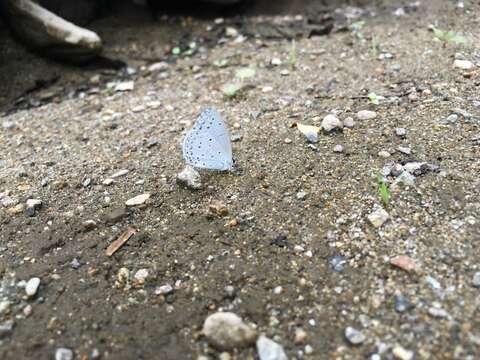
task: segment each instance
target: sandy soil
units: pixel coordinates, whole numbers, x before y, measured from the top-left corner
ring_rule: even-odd
[[[91,25],[105,40],[105,56],[127,62],[131,70],[76,68],[41,59],[25,51],[2,32],[2,79],[0,133],[0,359],[52,359],[58,347],[72,349],[76,359],[178,359],[219,358],[220,352],[211,347],[200,332],[206,316],[218,310],[232,311],[283,346],[291,359],[474,359],[480,356],[479,286],[480,185],[479,2],[465,1],[465,9],[458,9],[453,1],[431,0],[401,17],[391,13],[403,4],[390,1],[372,8],[360,32],[339,31],[326,36],[298,37],[293,61],[292,40],[262,36],[224,37],[225,27],[234,27],[240,35],[252,29],[251,22],[290,25],[303,20],[281,16],[227,18],[220,24],[212,19],[172,16],[147,21],[144,15],[102,18]],[[236,167],[231,173],[202,172],[203,190],[195,191],[176,185],[176,174],[184,167],[180,142],[201,111],[214,105],[223,115],[237,140],[233,145]],[[292,122],[318,126],[327,114],[354,119],[354,127],[320,134],[318,144],[309,144]],[[414,162],[426,163],[414,171],[414,184],[394,186],[395,175],[384,176],[391,195],[387,205],[382,204],[376,176],[396,164],[409,167]],[[246,80],[249,86],[231,100],[220,91],[222,85],[232,81],[239,67],[255,67],[257,76]],[[466,45],[435,41],[429,25],[463,34]],[[138,231],[111,257],[105,256],[105,249],[129,227]],[[221,359],[256,359],[255,347],[233,350]],[[384,206],[390,218],[378,228],[372,225],[367,216]],[[344,336],[346,327],[358,329],[365,338],[356,346]],[[40,278],[39,290],[29,298],[25,294],[25,282],[34,276]],[[125,201],[143,193],[152,195],[143,206],[125,207]],[[455,54],[477,65],[468,71],[453,67]],[[392,258],[403,255],[415,263],[415,269],[392,265]],[[123,81],[134,81],[133,91],[115,92],[111,86]],[[358,120],[358,110],[375,110],[376,119]],[[170,283],[175,290],[167,295],[155,295],[156,288]],[[220,217],[209,209],[218,201],[229,211]],[[166,60],[162,71],[148,72],[148,65]],[[122,169],[129,170],[107,186],[103,182]],[[33,210],[26,207],[27,199],[39,199],[43,203]],[[293,341],[299,328],[309,334],[303,342]],[[149,270],[144,281],[133,277],[140,268]],[[378,105],[372,104],[366,95],[373,92],[381,97]],[[191,42],[197,43],[191,56],[184,55]],[[52,84],[29,92],[41,80]],[[333,152],[335,145],[343,145],[343,152]],[[183,55],[171,55],[177,45]]]

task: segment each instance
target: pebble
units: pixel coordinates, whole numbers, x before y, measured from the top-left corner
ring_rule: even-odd
[[[225,204],[220,201],[213,201],[209,206],[209,212],[213,214],[220,217],[224,217],[228,215],[229,212],[228,209]]]
[[[106,178],[102,183],[103,185],[108,186],[114,183],[114,179],[110,178]]]
[[[290,138],[285,138],[284,141],[285,144],[289,144],[293,142],[292,141]]]
[[[377,113],[374,111],[366,110],[362,110],[357,113],[357,118],[360,120],[369,120],[374,119],[377,117]]]
[[[355,345],[359,345],[363,343],[366,339],[365,335],[360,331],[352,327],[347,327],[345,330],[345,337],[350,344]]]
[[[93,220],[87,220],[82,223],[82,227],[84,231],[89,231],[94,230],[97,226],[96,222]]]
[[[81,263],[77,260],[79,259],[74,258],[70,263],[70,265],[73,269],[77,269],[81,267]]]
[[[25,317],[29,317],[32,314],[33,310],[32,306],[30,304],[26,305],[23,309],[23,313]]]
[[[27,296],[30,298],[36,295],[37,292],[40,284],[40,280],[38,277],[34,277],[34,278],[29,279],[25,286],[25,291]]]
[[[0,339],[10,335],[12,334],[14,325],[13,321],[9,320],[6,321],[0,324]]]
[[[225,35],[228,37],[237,37],[239,34],[238,30],[232,27],[227,27],[225,30]]]
[[[148,67],[148,71],[151,72],[158,72],[165,71],[168,69],[169,65],[167,62],[163,62],[157,62],[152,64]]]
[[[344,119],[343,123],[344,127],[349,128],[353,128],[355,125],[354,119],[351,117],[346,117],[348,118]]]
[[[314,350],[312,346],[310,345],[306,345],[305,348],[305,353],[308,355],[312,354]]]
[[[57,348],[55,352],[55,360],[72,360],[73,358],[73,353],[71,349],[65,348]]]
[[[412,151],[411,152],[411,148],[407,147],[398,147],[398,151],[406,155],[411,155]]]
[[[296,195],[297,200],[304,200],[307,196],[306,192],[304,191],[299,191]]]
[[[407,171],[403,171],[397,178],[393,184],[392,183],[392,188],[396,188],[399,184],[403,184],[407,186],[414,186],[415,184],[415,176],[411,174]]]
[[[336,272],[342,272],[345,268],[345,266],[347,263],[346,259],[342,255],[336,254],[329,259],[329,265],[332,270]]]
[[[471,61],[458,59],[456,60],[455,60],[453,65],[456,69],[457,68],[464,70],[469,70],[473,68],[474,66],[474,65]]]
[[[272,58],[271,63],[271,64],[275,66],[279,66],[282,65],[282,62],[280,58]]]
[[[443,121],[441,122],[444,124],[453,124],[457,122],[458,120],[458,115],[456,114],[451,114]]]
[[[144,105],[140,105],[133,107],[131,110],[132,112],[137,113],[142,112],[146,109]]]
[[[122,207],[120,208],[115,208],[105,213],[104,218],[106,223],[108,223],[112,224],[116,223],[126,216],[127,214],[126,208]]]
[[[472,284],[475,288],[480,288],[480,272],[476,272],[473,277]]]
[[[321,127],[325,132],[330,132],[336,129],[342,129],[343,127],[343,123],[335,116],[331,114],[329,114],[322,120]]]
[[[395,131],[396,135],[400,137],[405,137],[406,135],[406,129],[404,128],[396,128]]]
[[[209,316],[208,316],[204,323],[202,332],[206,337],[209,343],[220,350],[227,350],[246,347],[254,342],[257,336],[256,331],[246,324],[243,321],[240,317],[233,313],[229,312],[218,312]]]
[[[402,294],[395,296],[395,309],[398,313],[402,313],[407,311],[413,308],[414,306],[408,297]]]
[[[308,334],[307,333],[304,329],[300,328],[296,328],[295,332],[294,343],[296,345],[301,345],[305,343],[308,338]]]
[[[270,339],[265,336],[261,335],[258,339],[256,343],[257,350],[258,354],[260,360],[289,360],[282,346],[274,341]]]
[[[414,357],[414,352],[406,349],[398,345],[394,347],[392,351],[394,358],[398,360],[412,360]]]
[[[144,280],[148,277],[149,273],[147,269],[140,269],[134,274],[134,278],[137,280]]]
[[[155,295],[166,295],[173,292],[174,289],[173,288],[170,284],[165,284],[167,285],[160,286],[155,289]]]
[[[181,172],[177,174],[177,183],[191,189],[196,190],[200,189],[202,188],[201,177],[199,173],[192,167],[188,165],[181,171]]]
[[[400,176],[404,171],[404,167],[401,164],[397,163],[391,167],[391,174],[396,177]]]
[[[2,300],[4,301],[0,301],[0,315],[1,315],[8,312],[10,308],[11,302],[7,300]]]
[[[117,92],[130,91],[134,89],[134,81],[128,81],[124,82],[121,82],[116,84],[114,90]]]
[[[35,210],[40,209],[42,205],[42,201],[38,199],[28,199],[26,202],[27,209],[30,208],[34,209]]]
[[[382,208],[379,207],[367,216],[368,221],[376,228],[380,227],[389,219],[389,215],[387,211]]]
[[[382,150],[380,152],[379,150],[378,156],[383,158],[387,158],[391,156],[391,155],[388,151]]]
[[[417,271],[419,267],[413,259],[405,255],[400,255],[394,257],[390,259],[390,264],[395,267],[399,268],[409,273]]]
[[[344,151],[344,147],[342,145],[338,144],[339,145],[335,145],[333,149],[333,152],[338,153],[343,153]]]
[[[145,193],[132,198],[126,201],[125,204],[127,206],[136,206],[144,204],[150,197],[151,195],[147,193]]]
[[[129,170],[127,169],[124,169],[120,170],[112,175],[111,176],[110,178],[113,179],[123,176],[129,173]]]
[[[433,317],[438,318],[446,318],[448,317],[448,313],[443,309],[438,307],[431,307],[428,309],[428,313]]]

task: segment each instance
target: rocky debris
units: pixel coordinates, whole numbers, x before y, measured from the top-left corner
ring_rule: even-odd
[[[211,345],[221,350],[228,350],[236,348],[242,348],[253,344],[257,336],[256,331],[246,324],[243,321],[240,317],[233,313],[229,312],[218,312],[207,317],[204,323],[202,331]]]
[[[443,309],[439,307],[439,305],[435,306],[433,306],[428,309],[428,314],[435,318],[447,318],[448,316],[448,312]]]
[[[166,295],[173,292],[174,291],[173,287],[169,284],[165,284],[167,285],[160,286],[156,288],[155,289],[155,295]]]
[[[395,131],[396,135],[400,137],[405,137],[406,135],[406,129],[404,128],[396,128]]]
[[[139,269],[134,275],[134,279],[142,281],[146,281],[144,280],[148,277],[149,273],[147,269]]]
[[[342,145],[338,144],[334,146],[333,151],[335,153],[343,153],[344,151],[344,147]]]
[[[396,295],[394,300],[395,304],[395,309],[398,313],[402,313],[414,308],[414,305],[413,305],[408,297],[402,294]]]
[[[0,324],[0,339],[11,335],[13,331],[14,326],[14,322],[12,320],[8,320]]]
[[[114,90],[114,91],[119,92],[132,91],[134,88],[134,81],[126,81],[124,82],[120,82],[115,85]]]
[[[213,201],[209,206],[209,212],[219,217],[223,217],[227,216],[229,212],[227,207],[225,204],[220,201]]]
[[[355,126],[355,122],[353,118],[352,117],[348,117],[344,119],[343,123],[344,127],[349,128],[353,128]]]
[[[308,142],[313,143],[317,143],[318,141],[318,136],[320,129],[320,128],[316,126],[304,125],[299,123],[295,123],[294,126],[304,135]]]
[[[42,205],[42,201],[38,199],[28,199],[26,202],[25,212],[27,216],[34,216],[36,211],[40,209]]]
[[[65,348],[57,348],[55,352],[55,360],[73,360],[73,353],[71,349]]]
[[[307,195],[307,193],[306,192],[302,190],[302,191],[297,192],[296,195],[296,199],[298,200],[302,200],[306,199]]]
[[[33,1],[27,0],[5,0],[0,3],[6,16],[4,17],[8,22],[13,31],[28,47],[52,57],[71,62],[78,63],[86,62],[99,55],[102,49],[102,42],[98,35],[91,31],[77,26],[57,16]]]
[[[97,223],[93,220],[87,220],[83,222],[82,223],[82,227],[83,231],[87,232],[93,230],[97,228]]]
[[[29,279],[25,286],[25,290],[27,297],[31,298],[35,296],[38,290],[40,284],[40,280],[38,277],[34,277],[30,279]]]
[[[364,342],[365,342],[366,338],[364,334],[360,331],[352,327],[347,327],[344,333],[345,337],[350,344],[355,346],[360,345]]]
[[[398,151],[406,155],[411,155],[412,153],[412,151],[410,147],[399,146],[397,149],[398,149]]]
[[[464,70],[471,70],[474,66],[474,65],[471,61],[465,60],[456,59],[454,62],[453,66],[456,68]]]
[[[405,255],[400,255],[394,257],[390,259],[390,264],[395,267],[399,268],[409,273],[418,271],[419,267],[413,259]]]
[[[300,328],[296,328],[295,330],[294,343],[296,345],[300,345],[304,344],[307,340],[308,338],[308,334],[304,329]]]
[[[368,221],[376,228],[380,228],[389,218],[389,215],[387,211],[380,207],[377,207],[376,209],[367,216]]]
[[[388,151],[384,150],[380,150],[382,151],[379,151],[378,156],[383,158],[387,158],[391,156],[391,155]]]
[[[120,208],[115,208],[107,211],[103,216],[104,221],[108,224],[114,224],[118,222],[125,217],[128,213],[127,214],[127,209],[124,207],[118,207]]]
[[[334,130],[338,130],[343,129],[343,124],[335,115],[329,114],[322,120],[321,127],[326,133],[330,132]]]
[[[129,170],[127,169],[122,169],[118,171],[109,177],[112,179],[115,179],[123,176],[129,173]]]
[[[177,174],[177,183],[191,189],[196,190],[200,189],[202,188],[201,177],[199,173],[191,166],[187,165],[181,172]]]
[[[282,346],[270,339],[263,335],[260,335],[256,343],[257,350],[258,354],[260,360],[289,360]]]
[[[358,119],[363,121],[368,120],[374,119],[377,117],[377,113],[375,111],[367,110],[362,110],[358,112],[357,113],[356,115]]]
[[[480,272],[476,272],[473,277],[472,281],[472,285],[476,288],[480,288]]]
[[[151,195],[147,193],[146,193],[134,197],[126,201],[125,204],[127,206],[137,206],[145,204],[145,202],[149,199]]]
[[[406,349],[401,346],[398,345],[393,348],[392,353],[395,359],[400,360],[412,360],[414,357],[414,352]]]

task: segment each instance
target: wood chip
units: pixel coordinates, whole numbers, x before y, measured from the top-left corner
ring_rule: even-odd
[[[126,243],[133,234],[135,234],[136,230],[132,228],[127,228],[127,230],[120,235],[115,241],[110,244],[106,250],[106,255],[110,257],[111,256],[121,247]]]

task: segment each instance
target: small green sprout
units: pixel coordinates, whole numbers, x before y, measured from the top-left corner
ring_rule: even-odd
[[[376,94],[372,92],[368,94],[368,97],[370,101],[373,105],[379,105],[380,103],[379,97]]]
[[[430,28],[433,32],[435,36],[435,40],[438,41],[442,42],[444,47],[449,43],[454,43],[458,45],[467,43],[466,42],[466,40],[464,36],[462,36],[457,33],[453,31],[444,31],[438,28],[431,24]]]
[[[364,39],[364,35],[362,31],[362,30],[365,25],[365,21],[361,20],[363,21],[358,21],[353,23],[350,25],[350,29],[355,36],[359,39],[362,40]]]
[[[293,70],[296,66],[297,62],[297,55],[296,42],[294,38],[292,41],[292,43],[290,53],[289,63]]]
[[[378,175],[377,177],[377,181],[379,188],[379,193],[383,203],[385,207],[388,207],[388,205],[390,197],[390,192],[382,176]]]

